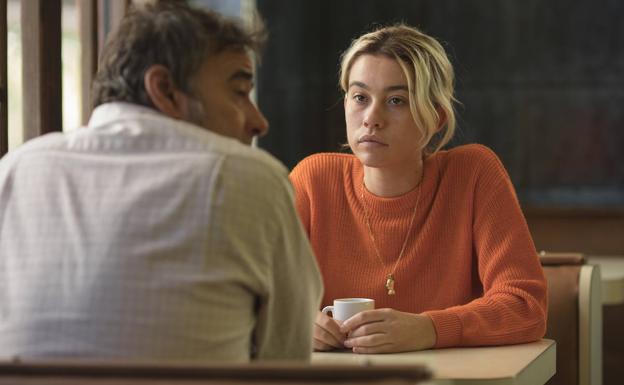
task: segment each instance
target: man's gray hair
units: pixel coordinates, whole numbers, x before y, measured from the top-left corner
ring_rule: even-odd
[[[144,85],[144,72],[153,65],[159,64],[169,69],[176,86],[184,92],[193,94],[191,85],[193,77],[208,57],[229,48],[242,49],[250,49],[258,56],[266,39],[267,33],[259,17],[254,28],[245,28],[239,22],[225,17],[213,11],[190,6],[184,1],[163,0],[132,7],[103,49],[98,70],[93,83],[92,93],[93,107],[109,102],[120,101],[153,107]]]

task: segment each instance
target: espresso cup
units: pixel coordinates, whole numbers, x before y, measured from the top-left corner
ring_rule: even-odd
[[[341,299],[335,299],[333,302],[333,306],[327,306],[322,309],[323,314],[331,313],[333,319],[340,321],[344,321],[358,313],[367,310],[371,310],[375,308],[375,303],[373,299],[363,298],[345,298]]]

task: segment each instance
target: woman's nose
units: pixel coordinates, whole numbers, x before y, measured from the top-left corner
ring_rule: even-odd
[[[374,103],[369,106],[366,112],[363,123],[364,127],[369,128],[382,128],[384,119],[383,118],[383,113],[380,107]]]

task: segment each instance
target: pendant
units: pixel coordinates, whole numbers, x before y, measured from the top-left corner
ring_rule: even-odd
[[[395,281],[393,276],[392,274],[388,274],[385,286],[386,287],[388,291],[387,294],[390,295],[395,295],[396,293],[395,289],[394,288]]]

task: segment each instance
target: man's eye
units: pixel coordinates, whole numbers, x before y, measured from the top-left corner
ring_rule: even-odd
[[[232,91],[238,96],[245,98],[249,97],[254,86],[246,82],[236,82],[236,83],[232,85]]]
[[[251,89],[250,89],[246,87],[242,87],[234,89],[234,93],[239,97],[245,99],[250,97]]]

